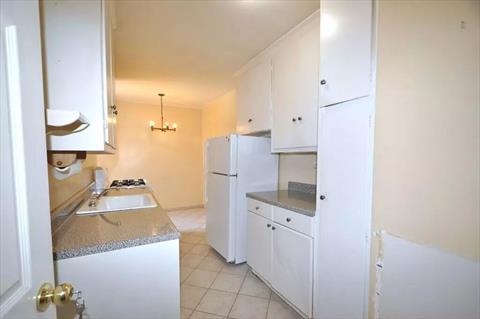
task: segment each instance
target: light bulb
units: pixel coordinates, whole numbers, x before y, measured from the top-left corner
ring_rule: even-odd
[[[173,123],[172,128],[175,129],[177,128],[177,123]]]
[[[155,126],[155,122],[153,121],[149,121],[149,127],[152,128]]]

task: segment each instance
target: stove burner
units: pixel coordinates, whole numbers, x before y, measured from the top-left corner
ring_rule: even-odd
[[[144,179],[126,179],[122,180],[115,180],[111,183],[110,187],[119,188],[138,187],[145,187],[146,185],[146,183]]]

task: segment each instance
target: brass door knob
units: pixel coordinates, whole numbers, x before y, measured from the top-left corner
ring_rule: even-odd
[[[74,289],[72,285],[67,283],[61,284],[54,288],[48,283],[44,283],[40,288],[37,294],[36,300],[37,310],[43,312],[47,309],[52,302],[57,306],[63,306],[71,300],[74,293]]]

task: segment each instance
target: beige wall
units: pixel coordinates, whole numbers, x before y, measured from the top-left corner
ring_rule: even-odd
[[[49,166],[49,186],[50,208],[53,211],[73,196],[74,194],[88,186],[94,179],[94,169],[96,166],[96,156],[89,154],[82,165],[82,170],[78,173],[62,180],[56,180],[53,174],[54,167]]]
[[[374,183],[374,229],[384,229],[414,242],[432,245],[466,257],[480,258],[480,160],[480,1],[379,1],[377,96]],[[461,20],[465,21],[465,28],[461,27]]]
[[[281,154],[279,158],[279,189],[288,189],[288,182],[291,181],[306,183],[311,184],[316,184],[316,154],[312,153],[313,154]]]
[[[205,106],[202,112],[202,136],[204,141],[209,138],[218,136],[227,135],[236,131],[236,91],[234,89],[217,98]]]
[[[480,259],[480,83],[480,1],[405,1],[378,1],[378,29],[377,94],[375,139],[373,206],[373,231],[382,229],[416,243],[425,244],[469,258]],[[370,292],[371,302],[374,297],[375,270],[374,263],[378,249],[378,242],[374,240],[372,250]],[[370,303],[370,318],[374,306]],[[461,21],[465,21],[465,27],[461,27]]]
[[[480,186],[480,149],[479,145],[480,137],[480,45],[479,22],[480,1],[378,1],[378,50],[373,205],[373,230],[384,230],[411,241],[436,247],[469,258],[480,259],[480,206],[479,202]],[[375,260],[378,249],[378,241],[373,241],[370,277],[370,302],[375,298]],[[373,317],[373,304],[370,303],[370,317]],[[465,28],[461,28],[461,21],[465,21]]]
[[[165,118],[171,123],[175,122],[179,125],[177,132],[150,131],[147,123],[151,120],[155,121],[159,126],[161,121],[159,106],[118,102],[119,108],[117,138],[117,151],[115,155],[97,155],[98,165],[108,169],[110,180],[129,178],[146,178],[160,203],[165,209],[202,205],[203,201],[202,160],[202,126],[201,110],[183,108],[165,107],[164,112]]]

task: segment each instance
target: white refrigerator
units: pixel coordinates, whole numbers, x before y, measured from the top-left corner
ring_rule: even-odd
[[[206,143],[206,192],[205,196],[207,212],[206,225],[207,240],[211,246],[229,262],[234,263],[241,263],[246,261],[247,253],[247,216],[246,193],[250,192],[274,190],[278,189],[278,155],[271,153],[270,138],[238,135],[233,135],[226,136],[209,139]]]

